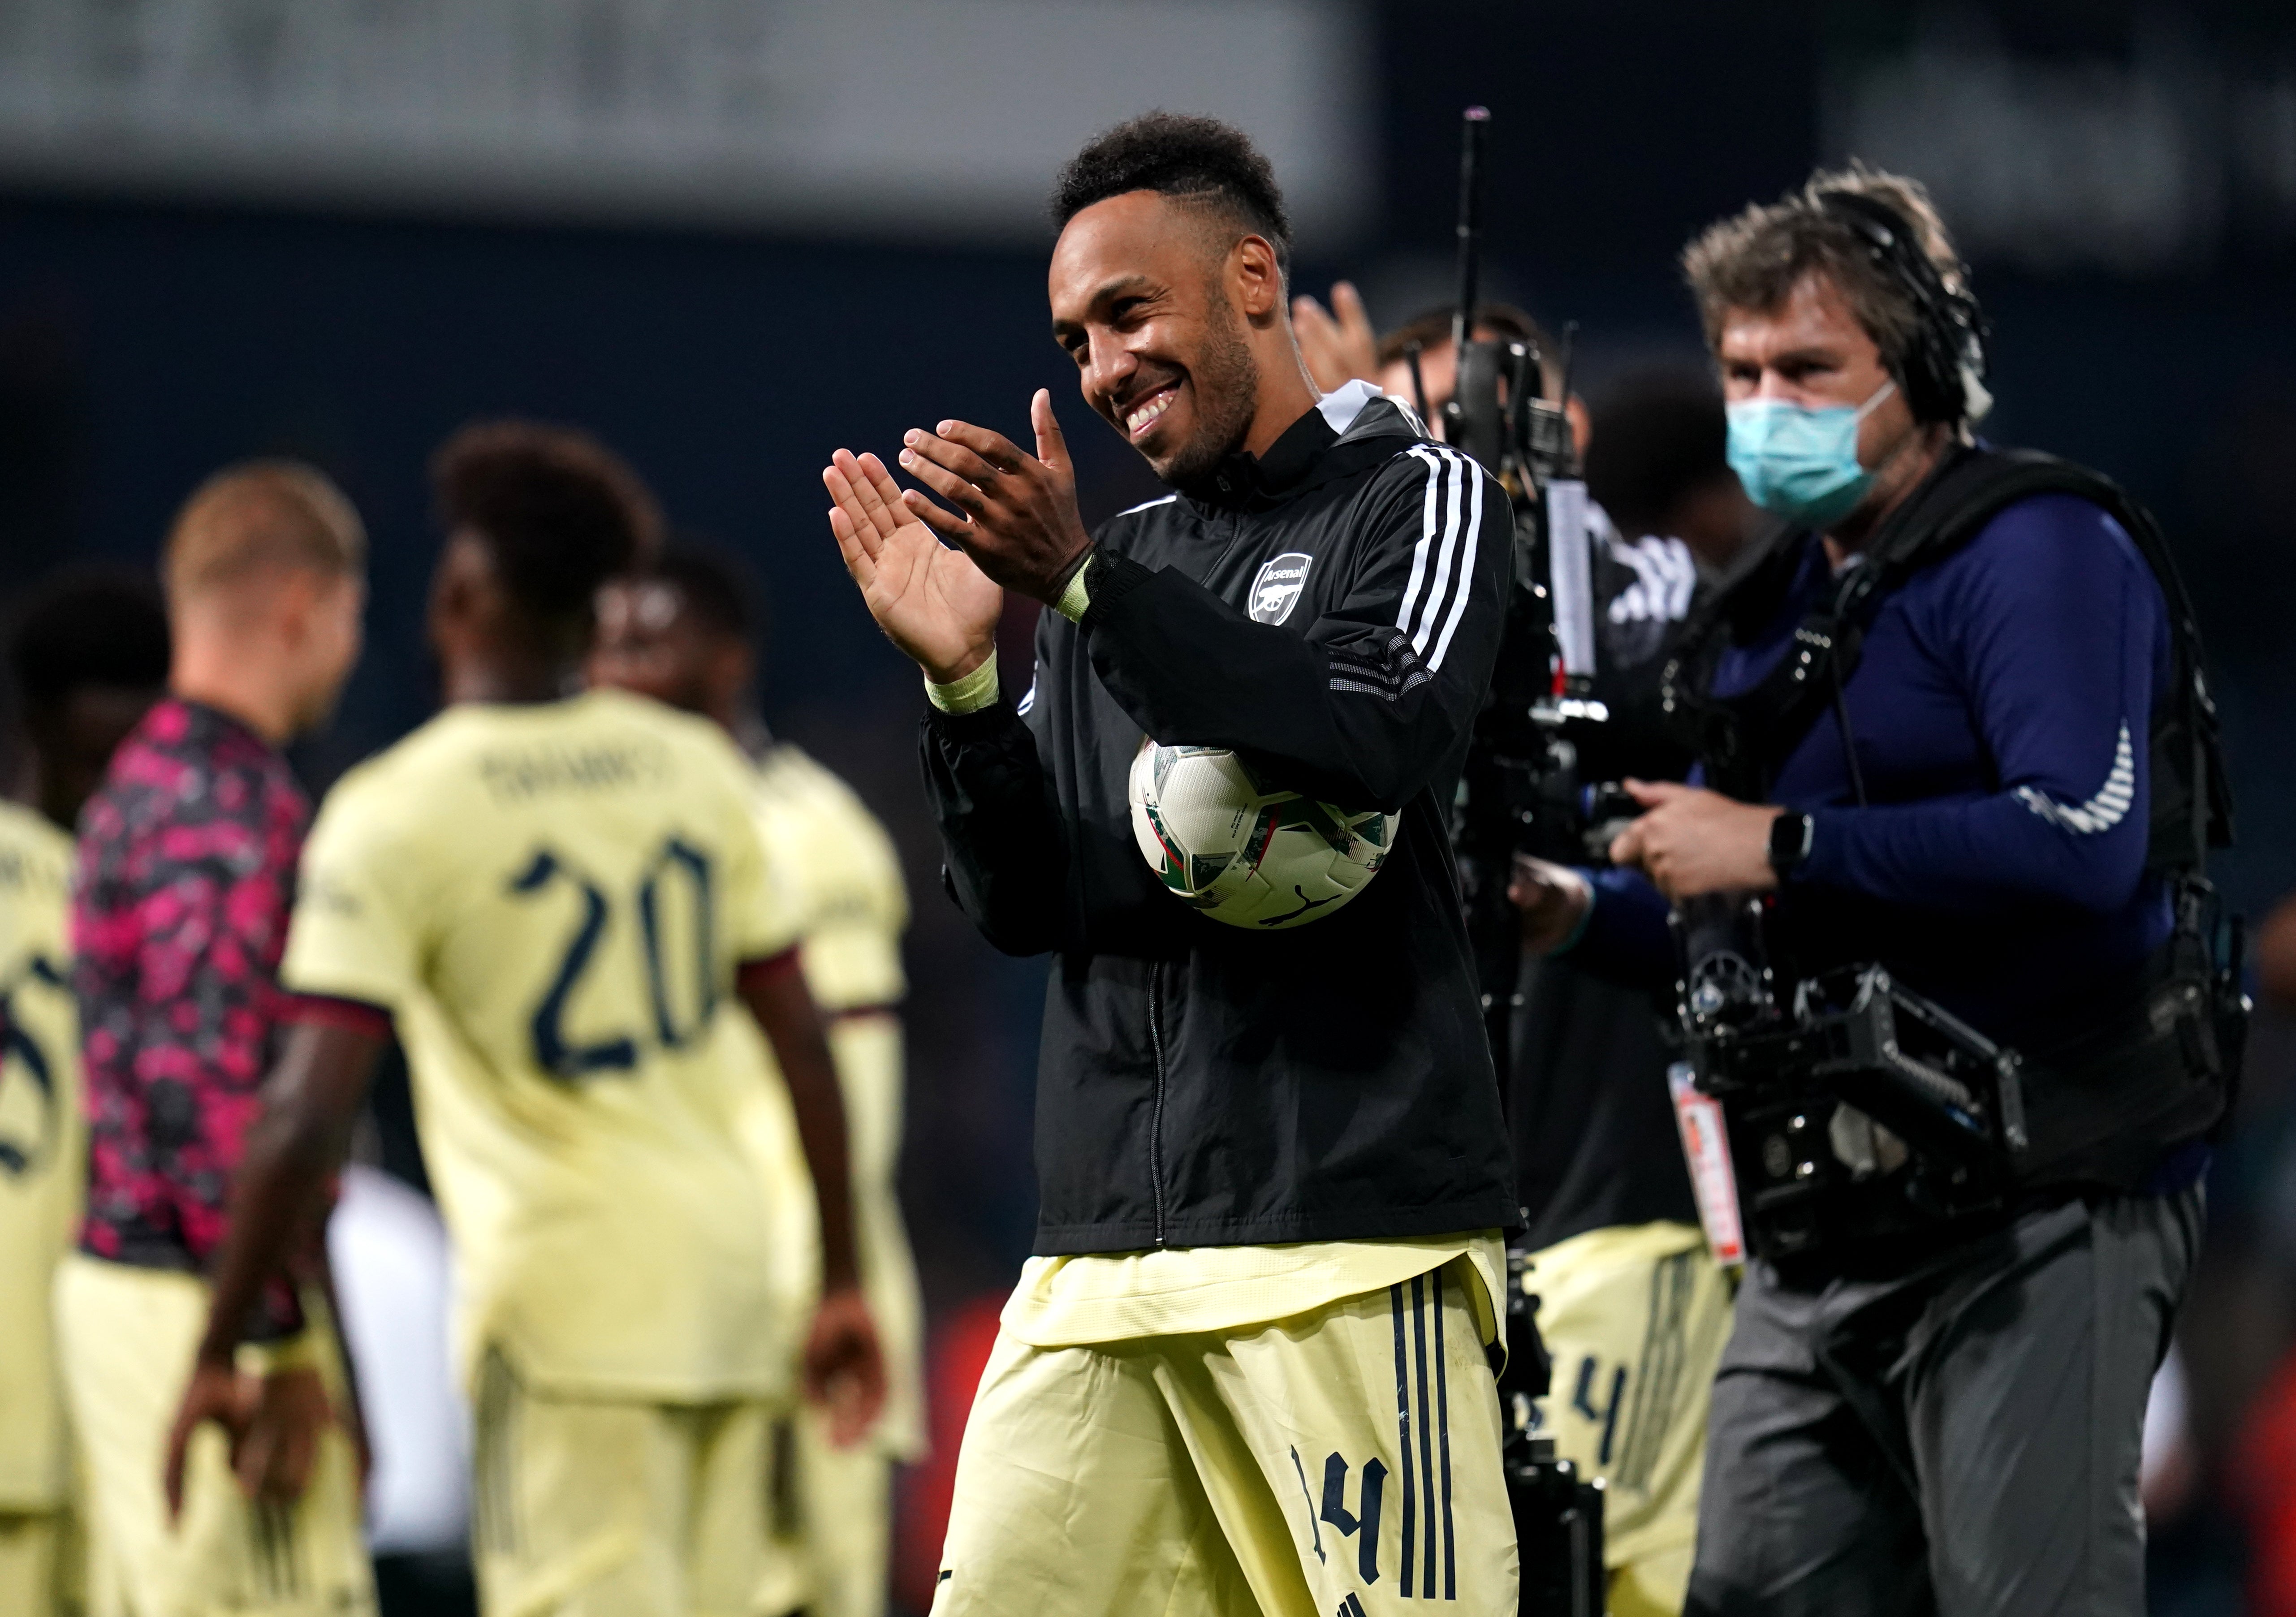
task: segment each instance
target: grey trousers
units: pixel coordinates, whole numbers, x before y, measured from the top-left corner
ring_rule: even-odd
[[[2198,1186],[2169,1196],[2107,1196],[2038,1209],[2002,1229],[1950,1244],[1886,1277],[1796,1282],[1761,1261],[1750,1265],[1713,1394],[1694,1567],[1685,1612],[1695,1616],[1833,1617],[2144,1617],[2144,1524],[2136,1490],[2145,1399],[2201,1238],[2202,1194]]]

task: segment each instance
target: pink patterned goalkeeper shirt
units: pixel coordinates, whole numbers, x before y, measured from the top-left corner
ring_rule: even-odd
[[[201,1271],[225,1233],[230,1185],[291,999],[276,984],[309,805],[280,751],[235,718],[173,696],[155,705],[120,748],[82,816],[73,922],[90,1145],[90,1181],[79,1244],[88,1254],[143,1267]],[[274,1331],[296,1325],[291,1293],[277,1285],[266,1307]]]

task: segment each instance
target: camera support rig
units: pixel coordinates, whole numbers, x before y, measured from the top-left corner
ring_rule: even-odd
[[[1487,1035],[1505,1092],[1521,955],[1520,923],[1506,891],[1517,852],[1573,862],[1601,855],[1589,841],[1590,826],[1617,817],[1610,796],[1588,790],[1579,776],[1579,741],[1610,716],[1593,694],[1595,642],[1587,499],[1568,415],[1572,326],[1566,326],[1556,394],[1545,397],[1543,357],[1530,342],[1476,338],[1481,242],[1481,170],[1490,115],[1472,106],[1464,113],[1457,248],[1459,295],[1452,317],[1456,384],[1441,411],[1444,439],[1489,471],[1504,488],[1513,511],[1513,549],[1498,659],[1463,767],[1453,826]]]
[[[1883,1233],[1931,1219],[1996,1206],[2009,1189],[2028,1147],[2021,1057],[1898,982],[1879,964],[1840,967],[1800,981],[1783,1000],[1768,948],[1771,896],[1728,892],[1679,902],[1671,920],[1682,967],[1677,993],[1696,1084],[1725,1104],[1734,1177],[1759,1251],[1772,1258],[1813,1250],[1853,1231]]]
[[[1556,397],[1544,398],[1542,357],[1529,342],[1476,338],[1481,228],[1480,172],[1490,114],[1472,106],[1463,114],[1458,244],[1459,294],[1454,315],[1455,390],[1442,409],[1443,437],[1498,479],[1513,511],[1513,552],[1498,661],[1463,767],[1452,828],[1488,1041],[1505,1096],[1521,953],[1521,923],[1506,891],[1517,852],[1585,858],[1587,810],[1580,787],[1573,727],[1605,722],[1608,714],[1592,696],[1595,639],[1587,498],[1568,418],[1569,327]],[[1550,1391],[1553,1365],[1536,1328],[1538,1301],[1527,1287],[1528,1254],[1511,1248],[1505,1314],[1512,1351],[1498,1384],[1505,1429],[1502,1459],[1520,1551],[1522,1617],[1599,1617],[1607,1608],[1601,1482],[1587,1479],[1539,1432],[1537,1401]],[[1417,349],[1406,352],[1423,416],[1428,415]]]

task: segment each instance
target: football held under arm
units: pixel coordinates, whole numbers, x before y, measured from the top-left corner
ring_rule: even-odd
[[[1349,586],[1337,603],[1305,628],[1260,623],[1173,567],[1156,570],[1105,552],[1095,567],[1084,629],[1093,667],[1106,691],[1159,743],[1231,748],[1283,768],[1285,784],[1352,808],[1400,809],[1454,753],[1481,704],[1496,656],[1511,561],[1513,513],[1499,485],[1461,453],[1421,442],[1386,463],[1354,502],[1335,507],[1326,552],[1352,564]]]

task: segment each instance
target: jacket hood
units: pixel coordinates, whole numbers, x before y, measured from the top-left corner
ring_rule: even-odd
[[[1400,398],[1382,392],[1374,382],[1357,379],[1324,396],[1316,408],[1338,435],[1337,444],[1346,445],[1377,437],[1419,440],[1430,439],[1430,434],[1411,406]]]

